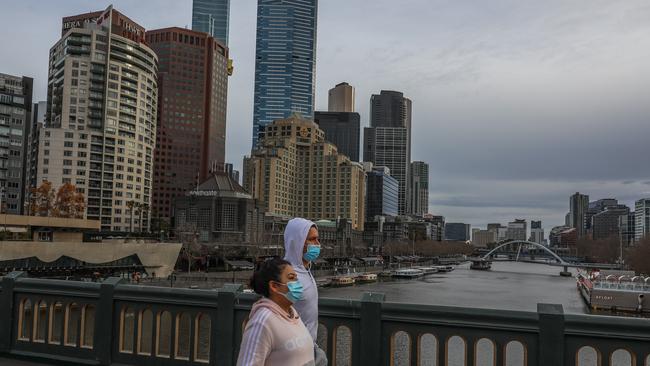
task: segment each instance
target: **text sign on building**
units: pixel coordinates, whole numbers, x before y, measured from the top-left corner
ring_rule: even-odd
[[[215,197],[219,195],[219,191],[215,190],[207,190],[203,191],[190,191],[186,193],[186,196],[191,196],[210,197]]]

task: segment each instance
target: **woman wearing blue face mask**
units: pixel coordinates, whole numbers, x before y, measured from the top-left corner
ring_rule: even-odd
[[[297,279],[297,275],[290,263],[282,259],[275,257],[260,264],[253,275],[250,284],[254,291],[263,297],[253,305],[243,336],[237,364],[239,366],[310,365],[314,365],[313,339],[292,304],[303,298],[303,287]]]

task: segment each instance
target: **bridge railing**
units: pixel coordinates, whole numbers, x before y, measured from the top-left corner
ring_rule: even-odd
[[[124,284],[118,279],[109,279],[102,283],[90,283],[27,278],[23,273],[13,273],[1,279],[0,298],[0,355],[55,361],[66,364],[125,365],[234,365],[249,311],[257,296],[241,292],[241,285],[231,285],[216,291],[147,287]],[[328,355],[331,365],[509,365],[544,366],[551,365],[650,366],[650,319],[564,314],[560,305],[539,304],[536,312],[496,310],[395,303],[386,302],[382,294],[365,293],[360,300],[321,299],[319,303],[320,321],[318,342]]]

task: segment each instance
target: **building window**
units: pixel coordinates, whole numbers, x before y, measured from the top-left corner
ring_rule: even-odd
[[[222,211],[223,211],[221,228],[225,230],[236,230],[236,214],[237,208],[235,204],[227,204],[227,203],[223,205]]]
[[[38,232],[38,241],[45,242],[51,242],[52,240],[52,232]]]

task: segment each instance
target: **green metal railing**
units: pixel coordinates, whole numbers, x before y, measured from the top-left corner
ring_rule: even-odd
[[[253,294],[243,293],[241,285],[228,285],[215,291],[128,285],[113,277],[101,283],[65,281],[29,278],[22,272],[14,272],[2,278],[0,292],[0,355],[70,365],[235,365],[239,347],[249,310],[258,297]],[[561,305],[539,304],[536,312],[512,311],[395,303],[385,301],[381,293],[364,293],[360,300],[319,299],[320,321],[318,343],[327,353],[331,365],[446,365],[607,366],[650,366],[650,319],[564,314]]]

